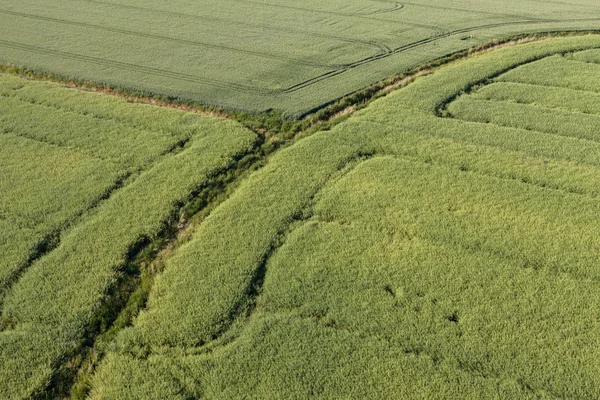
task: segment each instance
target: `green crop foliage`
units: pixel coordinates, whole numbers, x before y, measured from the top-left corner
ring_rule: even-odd
[[[539,0],[506,0],[500,3],[494,0],[458,1],[435,0],[406,2],[391,0],[304,1],[300,4],[292,0],[252,1],[223,0],[217,5],[211,1],[172,0],[168,2],[141,0],[4,0],[0,8],[0,19],[4,32],[0,45],[0,63],[6,64],[75,81],[89,81],[125,90],[243,111],[258,112],[274,109],[285,112],[288,117],[297,117],[369,85],[437,58],[468,49],[489,40],[533,33],[575,30],[596,30],[600,19],[600,8],[595,0],[571,0],[544,2],[541,6]]]
[[[496,82],[496,83],[485,85],[475,92],[471,93],[471,98],[482,100],[488,100],[505,101],[524,104],[538,105],[546,108],[559,109],[588,114],[600,114],[600,93],[594,93],[587,91],[582,91],[558,87],[544,86],[507,82]],[[565,102],[566,97],[569,101]]]
[[[0,261],[0,398],[27,398],[40,395],[57,381],[68,361],[86,341],[93,340],[94,332],[104,329],[111,323],[103,308],[114,297],[125,274],[125,266],[140,245],[157,237],[177,214],[180,207],[215,178],[234,166],[237,160],[253,150],[257,143],[256,135],[235,122],[128,102],[102,94],[78,92],[53,84],[28,81],[1,74],[0,125],[5,130],[0,135]]]
[[[221,121],[215,122],[189,113],[130,103],[115,97],[70,90],[58,85],[25,80],[6,74],[0,74],[0,172],[0,224],[3,233],[0,237],[0,305],[4,293],[23,268],[45,251],[55,246],[62,231],[80,216],[122,185],[127,177],[132,177],[149,167],[164,155],[182,146],[193,136],[199,138],[220,129]]]
[[[600,48],[600,37],[592,35],[548,40],[500,49],[448,65],[377,101],[333,129],[313,135],[273,155],[266,166],[249,177],[236,192],[204,221],[188,244],[179,249],[156,280],[145,311],[119,335],[93,378],[92,399],[206,398],[210,399],[347,398],[562,398],[595,399],[600,393],[599,281],[600,227],[600,145],[595,137],[598,115],[596,88],[600,73],[595,64],[581,60],[585,50]]]
[[[89,157],[71,149],[57,147],[8,134],[0,134],[0,196],[0,279],[0,304],[5,291],[23,268],[45,248],[52,247],[61,229],[72,222],[80,214],[91,207],[113,190],[121,172],[113,164]]]

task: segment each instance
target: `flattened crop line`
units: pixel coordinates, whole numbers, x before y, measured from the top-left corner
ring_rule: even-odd
[[[0,287],[0,318],[3,318],[3,301],[6,294],[19,279],[22,274],[36,261],[52,251],[60,245],[60,234],[64,229],[57,228],[46,234],[36,243],[28,249],[29,255],[25,261],[17,265],[16,269],[11,272],[2,283],[2,287]]]
[[[477,29],[481,29],[489,27],[502,26],[506,24],[514,24],[512,23],[500,23],[498,24],[492,24],[474,28],[466,28],[449,32],[441,33],[431,37],[422,39],[393,49],[390,53],[371,56],[347,65],[345,69],[341,70],[332,71],[312,78],[289,87],[281,90],[285,93],[291,93],[321,81],[338,75],[346,71],[362,65],[371,63],[408,50],[427,44],[437,41],[441,39],[471,31]],[[527,23],[536,23],[533,21],[527,21]]]
[[[459,117],[449,113],[449,117],[457,120],[467,122],[473,124],[478,124],[494,126],[502,128],[517,129],[524,131],[536,133],[541,135],[545,135],[564,138],[574,140],[585,142],[594,143],[600,143],[600,138],[596,140],[596,139],[587,138],[558,133],[543,131],[535,129],[529,128],[516,128],[509,125],[496,122],[482,122],[474,120],[468,119],[468,117]]]
[[[30,256],[5,282],[6,286],[0,294],[0,315],[3,302],[2,295],[7,293],[19,280],[23,273],[37,261],[60,246],[62,233],[68,229],[76,225],[78,220],[87,212],[96,208],[104,201],[110,198],[111,195],[125,186],[125,182],[133,173],[127,172],[116,177],[115,181],[110,185],[104,193],[92,200],[88,207],[81,209],[70,217],[72,222],[64,223],[43,237],[33,248]]]
[[[257,1],[251,0],[230,0],[240,3],[245,3],[252,4],[269,7],[287,9],[299,11],[304,11],[313,13],[317,13],[322,15],[325,14],[350,17],[362,17],[362,15],[367,15],[369,14],[349,13],[338,11],[320,10],[309,8],[287,5],[276,4]],[[374,19],[372,18],[363,18],[366,19]]]
[[[378,54],[347,64],[339,65],[339,69],[332,70],[282,89],[269,89],[233,83],[225,81],[155,68],[128,63],[55,50],[3,40],[0,39],[0,46],[10,47],[23,51],[54,55],[103,66],[113,67],[170,79],[234,90],[241,92],[266,96],[273,96],[283,94],[289,94],[330,78],[334,77],[359,66],[377,61],[399,53],[449,37],[478,30],[497,27],[515,25],[527,25],[545,22],[584,22],[599,21],[600,18],[585,18],[562,21],[552,19],[542,20],[531,20],[488,24],[446,32],[442,32],[433,36],[400,46],[384,53]],[[256,4],[265,4],[249,0],[236,0]]]
[[[278,32],[285,32],[312,37],[336,40],[338,41],[374,47],[383,53],[391,51],[390,47],[384,44],[373,41],[363,40],[313,32],[309,32],[297,29],[282,27],[278,27],[234,20],[212,16],[198,15],[166,10],[160,10],[152,8],[120,4],[97,0],[79,0],[91,3],[106,5],[110,6],[156,13],[187,17],[218,22],[223,22],[229,24],[261,29],[265,29]]]
[[[483,84],[487,85],[494,82],[495,79],[517,68],[537,62],[545,58],[552,56],[552,54],[539,57],[537,57],[501,70],[494,73],[481,80],[471,84],[471,85],[448,98],[437,106],[435,113],[436,116],[441,117],[448,111],[447,109],[448,105],[457,99],[461,95],[471,93],[474,89]],[[545,87],[544,86],[556,88],[565,89],[564,87],[560,87],[540,84],[539,86]],[[592,47],[592,49],[600,49],[600,47]],[[451,118],[459,119],[452,115]],[[517,82],[506,81],[512,83],[519,83]],[[590,19],[594,21],[598,19]],[[599,93],[597,92],[589,92],[592,93]]]
[[[249,282],[244,288],[242,297],[234,303],[228,312],[227,318],[223,325],[210,341],[202,343],[199,347],[210,348],[214,345],[219,345],[218,341],[228,333],[237,320],[243,319],[248,320],[256,309],[257,300],[262,291],[270,260],[292,234],[312,219],[313,209],[316,198],[322,190],[338,181],[361,164],[377,156],[376,152],[358,152],[345,160],[331,173],[322,186],[316,187],[301,206],[281,228],[272,239],[269,247],[265,250],[251,275]],[[176,346],[165,345],[167,347],[176,348]]]
[[[514,182],[532,187],[575,196],[587,199],[594,200],[598,199],[597,195],[581,190],[564,187],[555,184],[543,183],[539,183],[535,181],[525,180],[518,176],[513,176],[503,175],[500,173],[488,172],[481,170],[468,168],[468,173],[476,176],[488,178],[494,178],[510,182]],[[384,157],[424,165],[432,165],[417,156],[408,153],[398,154],[381,152],[379,158]],[[450,169],[457,169],[458,167],[450,162],[438,159],[436,159],[436,164],[444,166]],[[483,145],[475,144],[479,147],[494,149],[498,149],[507,152],[513,152],[509,150],[500,146],[492,145]],[[600,172],[600,166],[581,162],[574,162],[574,164],[588,166]],[[560,161],[560,158],[552,158],[553,161]],[[472,121],[462,120],[457,118],[455,119],[471,123]],[[464,143],[471,144],[475,143],[465,141]],[[600,277],[597,281],[600,282]]]
[[[0,14],[4,14],[9,15],[61,24],[100,30],[110,32],[140,37],[166,41],[193,46],[209,48],[265,58],[286,61],[291,61],[298,64],[313,67],[331,69],[339,69],[344,67],[340,64],[324,64],[312,62],[301,59],[264,53],[256,51],[242,49],[202,42],[183,39],[179,39],[171,37],[139,32],[93,24],[41,16],[5,10],[0,10]]]
[[[128,70],[140,73],[198,84],[204,84],[227,89],[231,89],[249,93],[257,93],[267,95],[280,93],[280,90],[272,89],[266,89],[231,83],[223,81],[170,71],[128,63],[122,62],[61,51],[48,49],[30,45],[3,40],[0,39],[0,46],[3,46],[23,51],[59,56],[65,58],[103,66],[111,67]]]

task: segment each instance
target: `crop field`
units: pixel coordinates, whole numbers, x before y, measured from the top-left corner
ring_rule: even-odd
[[[491,39],[532,32],[597,29],[600,22],[600,4],[595,0],[568,0],[556,1],[534,0],[412,0],[407,2],[391,0],[306,0],[300,3],[292,0],[224,0],[217,3],[206,0],[61,0],[4,0],[0,6],[0,62],[78,81],[85,80],[140,92],[246,111],[282,110],[293,118],[391,75],[403,72],[433,59],[468,48]]]
[[[498,49],[453,63],[375,102],[329,131],[317,133],[273,155],[266,166],[248,177],[228,200],[221,204],[168,261],[164,272],[156,278],[146,307],[131,326],[121,331],[93,376],[90,395],[93,399],[382,398],[553,398],[594,399],[600,395],[600,271],[598,267],[600,224],[600,36],[586,36],[551,39]],[[5,313],[19,320],[45,321],[25,285],[7,299]]]
[[[179,205],[255,147],[256,135],[235,122],[127,102],[117,97],[71,90],[54,84],[31,81],[0,73],[0,194],[0,371],[0,398],[25,398],[42,393],[51,383],[67,359],[76,353],[99,323],[101,310],[113,286],[118,282],[135,246],[158,235]]]
[[[477,399],[599,399],[600,389],[600,34],[589,33],[600,24],[600,6],[595,0],[412,0],[408,2],[389,0],[223,0],[217,4],[203,0],[4,0],[0,6],[0,251],[0,400],[7,399]],[[343,97],[342,101],[304,118],[307,113]]]

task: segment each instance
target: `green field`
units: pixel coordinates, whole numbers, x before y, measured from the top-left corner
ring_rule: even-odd
[[[1,37],[0,42],[0,62],[71,79],[107,83],[115,87],[247,111],[283,110],[290,116],[297,116],[394,74],[401,73],[430,60],[474,46],[487,40],[528,33],[552,31],[597,29],[600,22],[600,6],[596,0],[566,0],[560,1],[518,0],[415,0],[408,2],[390,0],[298,1],[286,0],[225,0],[220,2],[180,0],[165,1],[119,0],[4,0],[0,6]]]
[[[594,0],[417,0],[406,2],[390,0],[225,0],[218,2],[179,0],[4,0],[0,6],[0,257],[0,400],[27,399],[600,399],[600,34],[600,5]]]
[[[328,132],[317,133],[272,156],[266,166],[254,174],[196,230],[191,241],[177,251],[155,283],[146,308],[131,327],[121,331],[92,380],[92,399],[190,399],[368,398],[595,399],[600,395],[600,271],[598,267],[600,224],[600,36],[586,36],[548,40],[500,49],[456,62],[377,101]]]
[[[0,79],[0,171],[0,229],[0,399],[37,397],[54,382],[69,358],[74,357],[107,321],[105,307],[124,276],[137,246],[151,240],[162,232],[182,204],[218,176],[232,168],[238,159],[253,151],[257,141],[256,135],[235,122],[139,104],[130,104],[121,99],[105,95],[75,91],[53,84],[36,82],[1,74]]]

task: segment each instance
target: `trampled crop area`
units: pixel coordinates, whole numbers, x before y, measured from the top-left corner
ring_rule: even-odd
[[[146,308],[131,326],[121,332],[93,378],[91,398],[196,398],[219,399],[250,398],[563,398],[594,399],[600,392],[599,280],[600,228],[600,140],[598,136],[600,63],[600,37],[589,36],[555,39],[500,49],[449,65],[373,103],[330,131],[317,133],[274,155],[266,166],[246,179],[235,193],[206,219],[188,244],[178,250],[155,283]]]
[[[76,80],[88,80],[127,89],[246,111],[282,110],[295,117],[394,74],[406,71],[428,61],[475,45],[490,39],[532,32],[597,29],[600,19],[600,6],[596,0],[543,1],[539,0],[463,0],[459,1],[431,0],[396,1],[392,0],[331,0],[327,1],[259,0],[190,1],[96,0],[4,0],[0,6],[0,62]]]

